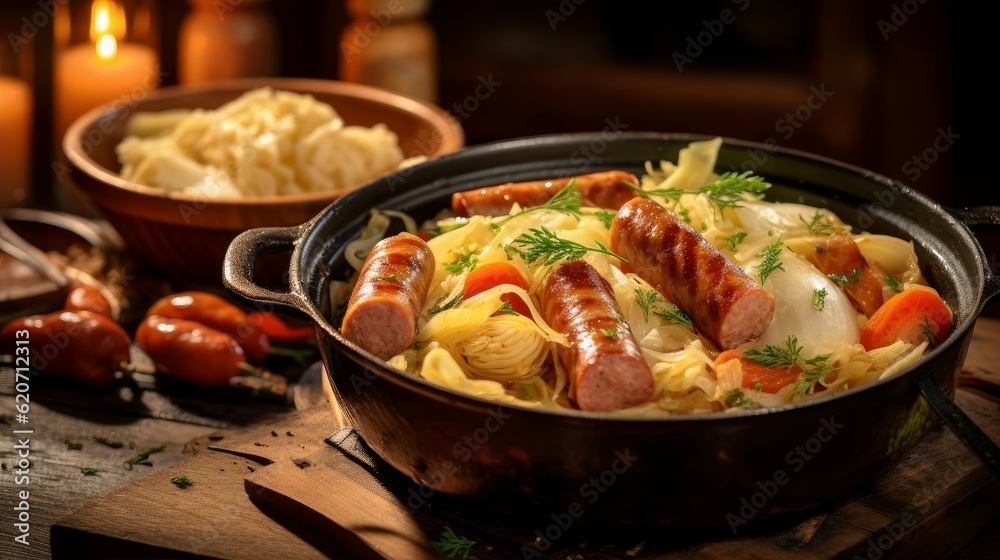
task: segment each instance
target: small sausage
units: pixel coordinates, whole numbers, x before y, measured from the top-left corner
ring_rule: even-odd
[[[128,334],[114,321],[106,316],[86,311],[60,311],[49,314],[25,317],[11,321],[0,332],[0,351],[13,355],[16,367],[30,367],[45,374],[96,387],[108,385],[115,381],[117,371],[126,369],[130,359],[129,352],[130,340]]]
[[[137,330],[135,340],[154,362],[160,372],[190,384],[206,387],[217,387],[226,386],[231,378],[239,374],[246,363],[244,350],[232,336],[194,321],[152,315],[144,319]]]
[[[634,174],[617,170],[557,179],[506,184],[454,193],[452,197],[452,211],[459,216],[466,217],[475,215],[494,216],[508,215],[515,202],[524,208],[543,204],[572,181],[575,188],[581,193],[585,204],[596,207],[616,210],[636,195],[624,181],[628,181],[635,185],[639,182]]]
[[[258,316],[251,316],[232,303],[211,293],[196,291],[187,291],[164,297],[155,302],[148,310],[146,316],[158,315],[162,317],[194,321],[216,330],[223,332],[235,338],[245,352],[247,359],[255,364],[265,360],[270,350],[270,341],[261,328]]]
[[[95,287],[85,284],[77,284],[68,294],[64,304],[64,309],[72,312],[86,311],[112,318],[113,314],[111,305],[101,292]]]
[[[414,342],[418,318],[428,291],[435,265],[434,256],[427,244],[417,236],[407,233],[401,233],[381,241],[372,249],[364,263],[347,306],[341,330],[346,338],[379,358],[386,360],[409,348]]]
[[[771,322],[775,306],[774,298],[735,264],[713,246],[700,234],[651,199],[637,198],[624,205],[613,220],[610,236],[610,249],[627,259],[632,270],[691,317],[698,330],[723,350],[734,348],[761,335]]]
[[[552,328],[566,336],[571,345],[559,347],[559,357],[569,377],[570,395],[582,410],[595,411],[613,411],[649,401],[654,394],[654,382],[651,371],[621,311],[610,285],[592,266],[583,261],[570,261],[559,266],[550,275],[541,295],[543,316]]]

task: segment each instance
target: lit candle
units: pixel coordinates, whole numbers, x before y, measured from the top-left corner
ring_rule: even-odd
[[[21,79],[0,75],[0,206],[7,207],[18,205],[26,198],[29,181],[29,158],[32,135],[31,123],[32,117],[32,102],[31,91],[27,83]]]
[[[60,53],[57,59],[55,73],[57,132],[60,142],[68,126],[80,116],[94,107],[115,100],[126,102],[140,100],[160,83],[156,56],[152,49],[141,45],[125,43],[119,45],[116,36],[124,36],[124,16],[120,8],[113,2],[98,0],[93,5],[91,24],[91,37],[94,44],[71,47]]]

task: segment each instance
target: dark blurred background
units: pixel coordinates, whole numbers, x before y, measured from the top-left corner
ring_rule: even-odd
[[[470,144],[544,133],[601,130],[615,121],[628,131],[692,132],[740,138],[810,151],[855,164],[900,180],[949,207],[1000,203],[1000,195],[986,173],[991,160],[986,130],[997,112],[984,77],[995,50],[988,17],[970,3],[935,0],[820,1],[766,0],[721,0],[685,3],[656,3],[631,0],[509,0],[502,2],[375,0],[325,1],[315,0],[210,0],[139,2],[153,13],[149,41],[158,53],[165,78],[161,86],[197,81],[185,74],[186,29],[197,10],[213,10],[220,23],[251,14],[275,58],[269,71],[277,75],[366,81],[429,99],[449,110],[461,121]],[[43,146],[34,153],[34,189],[30,205],[53,204],[52,154]],[[14,2],[1,7],[5,29],[38,8],[39,2]],[[1000,262],[1000,235],[983,233],[988,259]],[[35,63],[37,88],[46,89],[45,63]],[[35,130],[52,129],[40,106]],[[212,50],[198,53],[210,60]]]

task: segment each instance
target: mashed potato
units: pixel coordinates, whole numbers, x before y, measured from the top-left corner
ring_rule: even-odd
[[[247,92],[237,99],[214,110],[135,114],[129,122],[129,134],[116,148],[123,178],[137,183],[190,194],[237,197],[241,196],[278,195],[333,190],[355,186],[397,168],[403,159],[397,136],[382,123],[372,127],[346,126],[333,107],[308,95],[274,90],[265,87]]]

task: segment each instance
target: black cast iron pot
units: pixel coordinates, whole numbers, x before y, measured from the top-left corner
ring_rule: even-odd
[[[393,369],[346,340],[329,319],[327,280],[345,278],[344,245],[358,236],[373,208],[402,210],[422,221],[449,206],[450,193],[482,186],[616,169],[642,173],[644,161],[677,160],[678,150],[700,136],[641,133],[610,135],[606,133],[535,137],[473,147],[378,180],[345,197],[301,227],[257,229],[242,234],[230,245],[224,269],[224,285],[244,303],[307,317],[315,324],[326,369],[346,417],[379,456],[423,487],[408,495],[447,494],[526,523],[549,523],[567,513],[580,523],[647,524],[736,527],[783,512],[801,510],[837,498],[907,455],[934,423],[928,400],[950,424],[964,424],[963,436],[996,469],[996,447],[962,416],[950,398],[967,351],[973,323],[986,302],[1000,293],[1000,276],[991,274],[983,251],[966,226],[980,224],[1000,225],[1000,207],[949,211],[896,181],[827,158],[735,140],[724,141],[717,171],[754,169],[775,186],[767,192],[767,200],[794,201],[828,208],[858,229],[913,239],[926,276],[955,311],[954,333],[915,366],[883,381],[804,404],[765,410],[628,420],[605,414],[577,412],[555,413],[510,406],[459,394]],[[274,293],[252,282],[252,265],[259,252],[292,249],[289,293]]]

